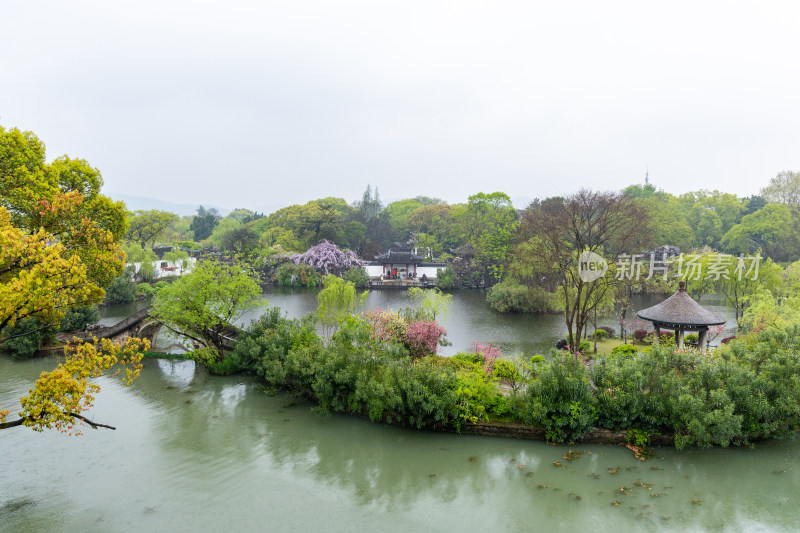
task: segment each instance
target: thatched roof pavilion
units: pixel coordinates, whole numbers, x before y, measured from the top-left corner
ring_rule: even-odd
[[[692,299],[686,291],[685,282],[679,281],[679,291],[657,305],[637,312],[637,316],[653,323],[656,334],[656,338],[660,337],[661,328],[675,330],[676,347],[683,348],[684,331],[699,331],[699,345],[702,349],[705,345],[709,326],[725,324],[725,319],[706,309]]]

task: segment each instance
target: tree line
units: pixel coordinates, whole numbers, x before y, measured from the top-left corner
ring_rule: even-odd
[[[361,199],[351,204],[340,198],[325,198],[287,207],[266,215],[239,208],[225,217],[202,207],[193,218],[156,211],[129,211],[100,193],[103,181],[99,171],[83,160],[62,156],[47,163],[44,144],[31,132],[0,129],[0,351],[22,353],[19,343],[40,333],[91,321],[91,313],[79,313],[101,301],[123,274],[126,261],[149,261],[155,243],[177,244],[176,255],[205,245],[217,248],[252,266],[291,252],[304,252],[323,241],[352,250],[367,260],[396,241],[410,242],[439,260],[458,259],[467,264],[465,275],[477,278],[497,296],[521,286],[529,304],[532,297],[564,313],[571,348],[576,351],[596,309],[616,303],[633,281],[613,274],[590,282],[579,276],[578,254],[595,251],[613,266],[622,255],[666,244],[702,251],[704,261],[713,261],[717,251],[743,255],[761,253],[768,259],[764,270],[781,279],[772,286],[762,280],[750,287],[729,285],[725,288],[741,305],[742,321],[754,332],[780,324],[787,327],[796,322],[794,299],[784,291],[800,268],[780,266],[798,258],[798,173],[781,172],[757,196],[741,198],[725,193],[702,191],[675,196],[650,186],[634,185],[620,192],[580,191],[569,196],[536,200],[524,209],[515,209],[508,195],[500,192],[474,194],[463,204],[450,205],[438,199],[420,196],[383,205],[377,191],[368,187]],[[94,390],[85,380],[109,370],[109,363],[123,362],[135,368],[145,344],[134,339],[126,348],[80,344],[72,348],[85,365],[69,363],[41,378],[20,416],[20,424],[67,429],[71,420],[79,419]],[[199,323],[197,339],[213,338],[211,359],[222,360],[223,338],[231,320],[228,316],[208,331]],[[698,293],[709,290],[706,278],[692,284]],[[246,299],[256,291],[250,283],[242,289]],[[73,399],[68,404],[49,401],[56,396]],[[162,319],[169,322],[169,310],[163,309]],[[8,411],[0,412],[3,425]]]

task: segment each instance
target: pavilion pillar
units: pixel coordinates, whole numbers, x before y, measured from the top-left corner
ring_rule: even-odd
[[[684,328],[681,327],[676,330],[676,334],[678,337],[676,344],[679,350],[684,348]]]
[[[657,344],[660,340],[661,334],[661,330],[660,325],[655,325],[654,333],[654,337],[653,342]]]
[[[705,353],[706,349],[707,340],[708,328],[702,328],[699,330],[698,341],[698,345],[701,353]]]

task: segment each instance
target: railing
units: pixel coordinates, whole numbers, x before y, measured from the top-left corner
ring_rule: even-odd
[[[427,280],[423,281],[419,279],[397,279],[391,280],[369,279],[369,289],[406,289],[411,287],[426,288],[432,288],[436,286],[436,280]]]

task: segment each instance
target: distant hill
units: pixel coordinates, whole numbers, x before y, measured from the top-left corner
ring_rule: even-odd
[[[196,214],[200,204],[186,204],[170,202],[151,198],[112,193],[107,193],[109,197],[115,200],[125,202],[128,209],[132,211],[141,210],[151,210],[155,209],[169,212],[184,216]],[[232,211],[230,209],[208,204],[202,204],[206,208],[215,208],[223,217]]]

